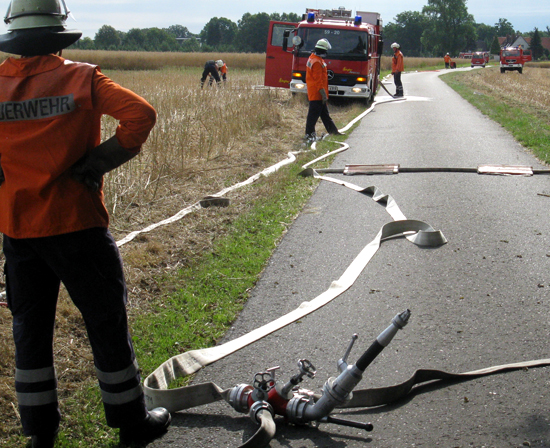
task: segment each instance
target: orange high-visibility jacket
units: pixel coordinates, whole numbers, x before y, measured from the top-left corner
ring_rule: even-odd
[[[223,66],[218,69],[222,74],[227,74],[227,66],[224,62]]]
[[[404,61],[402,52],[399,49],[396,53],[395,51],[393,58],[392,56],[392,73],[399,72],[403,72],[404,70]]]
[[[451,57],[449,55],[445,55],[444,58],[444,62],[446,63],[450,63],[451,61]]]
[[[70,168],[75,162],[100,143],[101,115],[107,114],[120,121],[115,134],[121,146],[138,151],[146,140],[156,120],[156,113],[152,106],[139,96],[115,83],[101,73],[97,66],[69,61],[53,55],[18,59],[10,58],[0,65],[0,162],[6,179],[0,186],[0,232],[14,238],[27,238],[51,236],[96,227],[107,227],[109,218],[103,200],[103,191],[93,192],[70,177]]]
[[[324,61],[321,57],[312,53],[307,62],[306,67],[306,80],[308,96],[309,101],[322,100],[322,95],[318,92],[322,89],[324,89],[328,99],[328,76],[326,63]]]

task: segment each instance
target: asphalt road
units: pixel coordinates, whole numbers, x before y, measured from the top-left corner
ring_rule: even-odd
[[[319,393],[326,379],[337,374],[336,365],[354,332],[360,336],[348,361],[354,362],[398,312],[411,308],[411,320],[367,370],[358,388],[390,386],[408,379],[420,367],[462,372],[491,366],[549,357],[550,253],[550,176],[517,177],[454,173],[403,173],[396,175],[360,176],[331,175],[365,187],[373,185],[393,197],[407,218],[424,221],[443,232],[449,243],[434,249],[421,248],[401,238],[385,242],[353,286],[323,309],[208,367],[197,375],[195,382],[212,381],[224,388],[251,382],[254,373],[279,365],[278,377],[286,380],[296,373],[296,360],[307,357],[317,368],[317,376],[302,385]],[[550,447],[549,367],[506,373],[458,383],[440,383],[421,388],[402,401],[389,406],[343,412],[340,417],[374,424],[373,432],[327,424],[315,428],[290,426],[277,419],[277,433],[270,448],[417,447]],[[478,112],[438,78],[438,72],[404,74],[405,101],[378,104],[347,140],[351,148],[337,157],[332,165],[397,163],[404,167],[476,167],[481,164],[526,165],[543,168],[530,153],[520,146],[504,129]],[[349,189],[323,181],[283,239],[226,340],[240,336],[296,308],[301,302],[315,298],[341,275],[363,247],[375,237],[381,227],[392,220],[381,205]],[[238,447],[254,433],[257,425],[222,401],[200,408],[175,414],[170,432],[151,447]]]

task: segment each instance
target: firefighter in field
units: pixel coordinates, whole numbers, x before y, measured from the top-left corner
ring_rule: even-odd
[[[401,79],[401,75],[404,70],[404,64],[403,55],[400,49],[400,45],[395,42],[390,45],[394,52],[394,56],[392,58],[392,74],[394,77],[394,82],[396,89],[395,97],[404,97],[403,85]]]
[[[328,75],[326,63],[323,60],[331,46],[327,39],[320,39],[317,43],[307,62],[306,71],[306,80],[309,105],[308,113],[306,121],[305,139],[310,142],[315,141],[316,137],[315,126],[320,117],[328,133],[334,135],[344,135],[339,133],[338,129],[330,116],[327,105],[328,97]]]
[[[221,62],[223,66],[223,61],[218,61],[210,60],[206,62],[201,79],[201,90],[207,77],[210,77],[209,85],[212,85],[214,78],[216,81],[218,86],[220,85],[221,81],[220,77],[218,73],[218,68],[221,66],[217,63]]]
[[[227,80],[227,65],[222,61],[224,60],[217,60],[216,63],[216,67],[221,80],[223,80],[224,88]],[[211,73],[208,75],[209,79],[209,86],[213,85],[214,78]]]
[[[449,54],[450,53],[446,53],[445,57],[444,55],[445,68],[448,69],[450,68],[451,58]]]
[[[63,59],[60,51],[78,40],[82,32],[66,29],[67,9],[63,0],[12,0],[6,16],[8,32],[0,36],[0,51],[21,56],[8,58],[0,66],[0,159],[2,175],[0,179],[0,230],[3,234],[7,301],[13,317],[13,335],[15,346],[15,390],[24,434],[31,437],[32,448],[53,448],[59,428],[60,418],[53,348],[56,307],[61,281],[82,315],[93,353],[94,363],[108,426],[120,429],[120,439],[123,444],[141,443],[160,436],[170,424],[170,414],[164,407],[148,411],[145,405],[139,370],[128,329],[126,306],[127,293],[121,258],[116,244],[108,229],[109,217],[103,201],[103,174],[128,161],[138,154],[156,121],[156,113],[152,106],[138,95],[118,85],[101,73],[97,66]],[[102,114],[113,116],[119,123],[114,136],[100,144]]]

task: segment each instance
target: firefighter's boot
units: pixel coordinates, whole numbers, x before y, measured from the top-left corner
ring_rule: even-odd
[[[171,415],[167,409],[159,407],[149,411],[145,420],[126,426],[120,428],[120,442],[124,445],[129,445],[149,442],[159,437],[164,433],[165,433],[171,421]]]

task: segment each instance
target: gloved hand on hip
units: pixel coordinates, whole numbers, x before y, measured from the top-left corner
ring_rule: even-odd
[[[97,191],[101,188],[103,175],[108,172],[116,168],[139,154],[139,150],[128,149],[121,146],[118,141],[115,135],[90,151],[73,165],[71,169],[71,174],[74,179],[85,185],[93,191]]]

